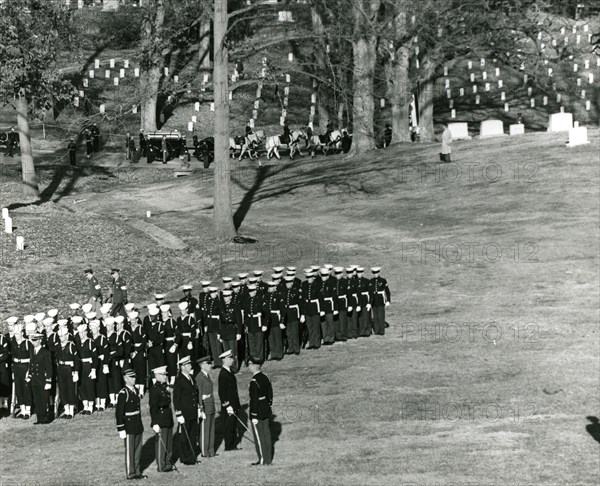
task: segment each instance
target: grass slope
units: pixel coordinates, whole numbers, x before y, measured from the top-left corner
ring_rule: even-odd
[[[73,299],[86,258],[74,259],[73,254],[85,255],[92,240],[105,250],[95,264],[108,267],[112,254],[118,254],[135,302],[148,301],[153,290],[169,291],[169,297],[179,297],[179,284],[277,265],[342,264],[382,265],[393,293],[386,336],[352,341],[264,365],[275,388],[275,462],[271,468],[249,468],[256,454],[245,439],[243,452],[223,454],[194,468],[182,466],[180,476],[160,476],[150,464],[148,485],[174,480],[184,484],[312,484],[393,485],[404,483],[596,484],[600,463],[597,443],[586,431],[586,416],[600,413],[597,387],[599,367],[598,312],[599,132],[593,130],[590,145],[573,149],[564,148],[564,134],[536,134],[456,143],[453,165],[437,165],[438,144],[406,145],[374,152],[354,161],[339,157],[276,162],[261,170],[247,162],[232,168],[237,217],[244,216],[239,232],[259,239],[255,245],[215,244],[210,238],[212,168],[180,181],[116,181],[93,193],[81,177],[59,203],[14,209],[14,225],[39,237],[41,247],[55,253],[55,262],[31,260],[3,250],[2,283],[3,319],[9,311],[30,312]],[[26,483],[43,480],[45,484],[125,484],[121,441],[117,437],[111,412],[39,427],[10,419],[0,420],[1,482]],[[152,239],[128,226],[125,219],[143,219],[147,209],[154,212],[150,222],[182,239],[190,249],[182,251],[159,248]],[[17,193],[7,192],[17,174],[0,181],[3,205],[19,202]],[[147,407],[144,402],[145,451],[153,449]],[[248,371],[238,374],[242,403],[247,402]],[[61,241],[71,238],[71,252],[61,252]],[[51,272],[53,287],[48,287],[43,278],[45,268]]]

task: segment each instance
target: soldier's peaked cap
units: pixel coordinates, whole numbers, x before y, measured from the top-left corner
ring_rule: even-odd
[[[210,286],[211,282],[206,280],[207,281],[202,281],[201,283],[202,287],[206,287]]]
[[[187,364],[192,364],[191,360],[189,355],[187,356],[185,356],[178,361],[178,364],[180,367]]]
[[[124,377],[136,378],[136,376],[134,370],[130,368],[125,368],[122,373]]]
[[[293,282],[294,280],[294,276],[285,276],[284,279],[287,282]]]
[[[381,267],[372,267],[371,269],[372,273],[379,273],[381,269]]]
[[[206,363],[212,363],[212,358],[209,356],[205,356],[197,360],[198,365],[199,364]]]
[[[120,271],[120,269],[118,268],[112,268],[110,272],[111,273],[119,273]]]
[[[167,372],[167,366],[165,365],[151,369],[154,374],[166,374]]]
[[[230,350],[228,350],[219,355],[219,358],[222,359],[228,357],[233,357],[232,351]]]

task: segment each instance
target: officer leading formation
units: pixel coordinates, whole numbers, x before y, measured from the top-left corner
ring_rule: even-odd
[[[216,405],[210,369],[220,368],[218,377],[220,410],[226,452],[238,450],[241,438],[239,425],[248,430],[241,418],[236,373],[244,362],[253,374],[249,386],[250,423],[258,458],[254,465],[267,465],[272,463],[272,447],[269,426],[273,396],[272,384],[260,367],[265,360],[279,361],[288,355],[374,334],[385,335],[385,308],[390,305],[390,290],[378,267],[371,267],[372,278],[364,277],[365,269],[354,264],[345,268],[326,265],[306,267],[303,281],[296,276],[296,267],[274,267],[269,280],[265,281],[261,270],[238,274],[237,279],[224,276],[221,290],[205,279],[197,298],[192,295],[192,285],[183,285],[183,295],[176,304],[178,317],[164,294],[155,294],[155,302],[146,305],[146,314],[142,319],[140,307],[128,301],[128,288],[119,268],[110,269],[112,279],[106,300],[99,281],[91,267],[83,270],[88,284],[84,304],[71,303],[65,313],[54,309],[32,315],[8,318],[0,339],[0,413],[27,420],[35,413],[36,425],[49,423],[55,418],[72,419],[76,411],[85,416],[114,407],[118,433],[124,442],[127,479],[142,479],[140,466],[143,426],[140,401],[149,389],[150,427],[156,435],[155,450],[158,472],[173,472],[173,427],[176,426],[180,461],[187,465],[196,465],[198,456],[209,458],[217,456],[214,445]]]

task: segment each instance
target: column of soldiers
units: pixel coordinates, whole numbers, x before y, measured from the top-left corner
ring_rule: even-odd
[[[378,267],[372,267],[372,279],[364,277],[365,269],[354,265],[346,268],[326,265],[304,269],[305,281],[296,277],[296,267],[275,267],[269,281],[263,281],[263,271],[237,274],[238,281],[224,276],[221,290],[205,280],[197,299],[192,294],[192,286],[184,285],[176,317],[164,294],[155,294],[155,302],[147,305],[147,315],[142,319],[136,305],[127,301],[127,287],[119,269],[111,269],[112,282],[109,298],[104,303],[101,287],[91,268],[85,270],[88,292],[86,304],[69,304],[69,312],[59,316],[58,308],[19,318],[7,318],[7,333],[0,333],[0,410],[26,420],[35,412],[38,424],[49,423],[53,417],[72,419],[76,412],[86,415],[116,407],[118,431],[125,441],[129,478],[140,477],[138,453],[142,452],[138,437],[144,429],[133,415],[149,386],[152,427],[159,436],[157,455],[159,470],[171,470],[172,424],[168,419],[170,407],[165,390],[173,389],[173,401],[179,430],[181,461],[195,465],[197,444],[205,458],[214,456],[214,430],[215,404],[209,372],[212,367],[223,368],[219,377],[221,412],[224,422],[226,450],[236,450],[238,441],[236,422],[240,408],[235,375],[243,360],[255,374],[265,360],[282,360],[285,354],[300,354],[302,349],[317,349],[321,346],[373,334],[385,335],[385,307],[390,304],[390,290]],[[255,418],[251,407],[253,434],[266,442],[264,409]],[[270,456],[257,446],[260,464],[270,463]]]

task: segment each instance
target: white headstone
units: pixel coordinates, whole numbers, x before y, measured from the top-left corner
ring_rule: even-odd
[[[481,122],[480,127],[480,138],[503,136],[504,132],[503,122],[500,120],[486,120]]]
[[[557,45],[557,41],[556,39],[552,39],[552,44],[555,48]]]
[[[582,81],[581,78],[578,78],[577,81],[577,86],[581,86],[582,85]]]
[[[506,94],[503,90],[501,93],[501,101],[505,101],[506,97]]]
[[[74,96],[73,105],[76,107],[80,106],[79,105],[79,98],[77,95],[75,98]]]
[[[495,72],[496,77],[500,76],[500,70],[501,69],[497,68],[496,67]]]
[[[464,88],[461,87],[459,90],[459,94],[460,96],[464,96]]]
[[[284,95],[287,96],[289,95],[289,86],[285,86],[284,89]]]
[[[586,100],[586,110],[589,111],[591,110],[591,102],[590,100]]]
[[[137,114],[138,109],[137,105],[133,105],[132,108],[132,112],[133,114]]]
[[[576,43],[579,44],[580,44],[581,40],[581,35],[577,35],[576,38]]]
[[[444,76],[448,76],[448,67],[446,66],[444,66],[443,71],[444,75],[443,73]]]
[[[88,87],[89,85],[89,83],[88,78],[84,78],[83,81],[83,85],[84,87]]]
[[[551,77],[553,76],[553,68],[548,68],[548,76]]]
[[[503,82],[502,80],[498,80],[498,87],[501,88],[503,87]]]
[[[114,85],[117,86],[119,85],[119,79],[118,77],[114,77]]]
[[[105,113],[105,104],[100,104],[99,107],[99,112],[101,113]]]
[[[485,91],[488,92],[489,92],[491,88],[490,83],[485,83]]]
[[[111,69],[115,67],[115,59],[110,59],[109,62],[109,66]]]
[[[575,63],[573,65],[573,71],[576,72],[578,71],[578,65],[579,64]]]
[[[191,132],[192,132],[194,128],[194,124],[191,120],[189,123],[188,121],[188,131]]]
[[[556,102],[559,103],[561,102],[561,98],[562,98],[560,93],[558,93],[556,98]]]
[[[586,98],[586,92],[587,91],[583,90],[581,92],[581,98],[584,99]]]
[[[468,61],[468,68],[470,71],[473,67],[473,65],[472,61]]]
[[[385,107],[385,100],[386,99],[382,98],[380,100],[380,107],[383,108]]]
[[[211,102],[210,105],[210,111],[214,111],[213,112],[215,111],[215,107],[214,102]]]
[[[83,90],[80,90],[79,93],[79,97],[82,98],[86,95],[85,94]]]
[[[549,97],[545,96],[543,98],[543,104],[545,107],[548,103],[548,98]]]
[[[534,108],[535,106],[535,99],[533,98],[530,99],[530,104],[531,108]]]
[[[509,105],[510,104],[506,103],[504,105],[504,111],[508,112],[509,110]]]
[[[316,99],[317,97],[316,93],[312,93],[311,96],[311,102],[312,104],[316,103]]]
[[[562,112],[550,115],[548,127],[548,132],[558,132],[567,131],[573,128],[573,117],[572,113],[566,113]]]
[[[197,111],[201,110],[200,109],[200,104],[199,102],[195,102],[194,106],[194,110]]]
[[[477,85],[473,85],[472,88],[474,94],[478,93],[477,92]]]
[[[475,102],[476,105],[479,105],[480,103],[480,95],[476,95]]]
[[[316,106],[312,105],[310,107],[310,115],[315,115],[316,112],[315,107]]]
[[[134,77],[139,77],[140,73],[140,72],[139,68],[134,68]]]
[[[572,147],[589,144],[588,136],[587,127],[574,127],[569,130],[569,140],[566,144],[567,147]]]
[[[528,87],[528,96],[531,96],[532,94],[532,87]]]
[[[454,119],[456,118],[456,111],[457,110],[453,109],[451,111],[451,118]]]
[[[583,27],[583,31],[586,32],[588,32],[589,28],[588,24],[585,24]]]
[[[203,83],[208,83],[209,76],[208,74],[204,74],[203,79]]]
[[[124,60],[124,68],[127,68],[125,69],[129,68],[129,60]]]
[[[90,70],[89,73],[89,78],[92,79],[94,78],[94,70]]]
[[[564,36],[566,31],[565,27],[563,27],[565,26],[561,27],[560,32],[561,35]]]
[[[2,208],[2,218],[5,219],[9,217],[9,212],[8,208]]]
[[[25,246],[24,243],[24,237],[22,236],[17,236],[16,239],[16,247],[17,251],[24,251]]]
[[[257,98],[254,102],[254,109],[258,109],[259,107],[259,101]]]
[[[95,69],[99,69],[100,65],[100,61],[99,59],[95,59],[95,63],[94,65]]]
[[[484,58],[482,58],[481,57],[480,62],[481,67],[484,67],[485,66],[485,62],[486,62]]]
[[[482,74],[482,76],[483,80],[487,80],[487,73],[485,70]]]
[[[4,219],[5,227],[5,232],[9,234],[12,234],[13,230],[12,218],[8,217]]]
[[[146,217],[149,218],[151,217],[151,211],[147,211],[146,213]]]
[[[254,128],[254,120],[252,117],[249,121],[249,124],[251,128]]]
[[[454,101],[455,100],[451,99],[449,101],[449,107],[451,110],[454,106]]]
[[[233,91],[229,91],[229,100],[232,100],[233,96]]]
[[[451,80],[447,79],[445,81],[445,87],[446,89],[450,88],[450,81]]]
[[[450,99],[452,97],[451,90],[449,89],[446,90],[447,98]]]
[[[476,74],[472,73],[470,75],[470,80],[472,83],[475,82],[475,75]]]
[[[472,139],[468,132],[468,124],[465,122],[461,122],[457,123],[451,123],[447,125],[452,135],[452,138],[456,140],[463,139]]]
[[[585,59],[584,61],[584,65],[585,69],[589,69],[590,67],[590,63],[589,59]]]
[[[511,124],[509,127],[509,132],[511,136],[516,135],[521,135],[525,133],[525,128],[524,124]]]
[[[196,115],[192,115],[191,120],[192,122],[196,123],[197,121],[197,117]]]
[[[106,79],[110,78],[110,70],[105,70],[105,77]]]

